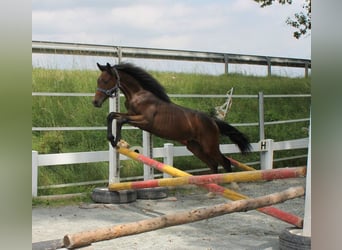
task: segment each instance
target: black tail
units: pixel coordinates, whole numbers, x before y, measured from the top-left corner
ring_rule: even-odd
[[[242,153],[246,153],[251,151],[251,145],[247,136],[242,133],[234,127],[225,122],[221,120],[213,118],[218,126],[221,133],[222,134],[228,136],[239,148]]]

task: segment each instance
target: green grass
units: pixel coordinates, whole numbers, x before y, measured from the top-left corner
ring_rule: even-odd
[[[159,72],[150,72],[166,89],[168,94],[225,94],[232,86],[236,95],[255,95],[261,91],[265,94],[310,94],[310,78],[263,77],[247,76],[235,74],[215,76],[199,74]],[[101,109],[94,108],[91,102],[92,97],[50,97],[32,96],[32,127],[72,126],[105,126],[108,109],[108,102],[105,103]],[[32,132],[32,149],[37,151],[41,154],[67,152],[78,152],[108,150],[108,143],[106,139],[106,131],[55,131],[53,132]],[[99,72],[87,70],[60,70],[33,68],[32,75],[32,92],[61,92],[94,93]],[[39,186],[66,183],[108,179],[108,163],[97,163],[95,164],[77,164],[64,166],[44,167],[39,167]],[[309,117],[310,111],[310,98],[264,98],[265,121],[271,121],[304,118]],[[258,121],[258,98],[234,98],[232,107],[226,119],[229,123],[246,123]],[[265,137],[277,141],[307,137],[308,122],[265,126]],[[210,113],[215,106],[223,105],[225,98],[172,98],[175,103],[191,108]],[[176,157],[173,164],[183,170],[207,167],[195,157]],[[122,161],[121,177],[142,175],[143,171],[142,164],[132,161]],[[79,192],[88,192],[93,186],[39,190],[39,195],[57,194]],[[132,145],[141,145],[142,132],[138,130],[123,130],[123,138]],[[252,142],[256,142],[260,139],[258,127],[237,127],[249,136]],[[236,154],[231,157],[244,162],[259,161],[259,153],[252,153],[246,156]],[[285,157],[295,155],[305,154],[307,150],[292,150],[283,152],[275,152],[275,157]],[[275,163],[275,167],[305,165],[306,159]],[[157,137],[153,137],[154,147],[160,147],[167,141]],[[221,143],[231,143],[227,138],[222,138]],[[123,97],[120,101],[122,111],[124,112]]]

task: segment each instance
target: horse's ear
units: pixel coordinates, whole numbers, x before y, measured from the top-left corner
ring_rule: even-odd
[[[106,67],[102,65],[101,66],[98,62],[97,65],[100,70],[101,71],[107,70],[106,69]]]
[[[112,67],[108,62],[106,65],[106,71],[111,75],[113,75],[112,71]]]

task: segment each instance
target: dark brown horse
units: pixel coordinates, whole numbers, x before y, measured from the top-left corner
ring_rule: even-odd
[[[122,125],[126,123],[151,133],[162,138],[178,141],[184,145],[196,156],[210,167],[213,173],[218,173],[218,165],[222,165],[227,172],[232,172],[230,161],[219,151],[219,134],[227,135],[239,148],[242,153],[250,151],[250,144],[248,138],[234,127],[225,122],[212,117],[204,113],[177,105],[171,102],[163,87],[152,76],[142,69],[130,64],[125,63],[112,66],[107,63],[107,65],[96,64],[102,72],[97,81],[97,89],[93,101],[94,107],[100,107],[107,98],[115,96],[119,88],[126,98],[125,105],[128,113],[122,113],[112,112],[107,116],[108,128],[108,139],[115,148],[121,137],[121,131]],[[117,122],[116,137],[112,135],[111,125],[114,118]]]

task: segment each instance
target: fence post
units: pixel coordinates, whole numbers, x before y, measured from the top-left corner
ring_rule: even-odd
[[[115,183],[120,182],[120,158],[119,154],[112,146],[110,142],[109,143],[109,183]],[[111,98],[109,98],[109,112],[119,112],[120,108],[119,107],[119,102],[120,94],[118,90],[117,97]],[[115,135],[116,132],[116,122],[112,122],[112,130]]]
[[[224,54],[225,69],[225,74],[228,75],[229,71],[229,67],[228,69],[229,65],[229,58],[227,54]]]
[[[260,140],[260,166],[261,170],[263,170],[272,169],[273,167],[273,139],[268,139],[264,140]]]
[[[112,183],[116,183],[120,182],[120,156],[118,152],[113,148],[110,142],[109,143],[109,184]],[[116,97],[112,98],[109,98],[109,113],[112,112],[119,112],[120,110],[120,91],[118,88]],[[117,47],[118,61],[120,64],[122,57],[121,47]],[[116,133],[116,122],[112,122],[112,130],[115,135]]]
[[[305,78],[308,78],[308,70],[309,66],[307,62],[305,64]]]
[[[268,72],[268,76],[271,76],[271,63],[270,58],[267,57],[267,62]]]
[[[265,139],[264,124],[264,97],[263,92],[259,92],[258,94],[258,98],[259,118],[259,138],[260,140],[264,140]]]
[[[32,151],[32,197],[37,197],[38,195],[38,151]]]
[[[119,45],[117,48],[118,63],[120,64],[122,60],[122,49]]]
[[[259,131],[260,149],[260,161],[261,169],[265,164],[265,156],[263,152],[263,147],[266,147],[265,137],[264,128],[264,101],[263,92],[259,92],[258,95],[258,100],[259,118]]]
[[[143,131],[143,155],[144,155],[150,158],[153,158],[152,152],[153,148],[152,141],[152,136],[149,132]],[[154,169],[152,168],[148,165],[144,164],[144,180],[147,180],[154,179]]]
[[[165,143],[164,146],[164,154],[163,163],[173,166],[174,149],[173,146],[175,146],[171,143]],[[163,173],[163,178],[172,178],[172,176],[164,172]]]

